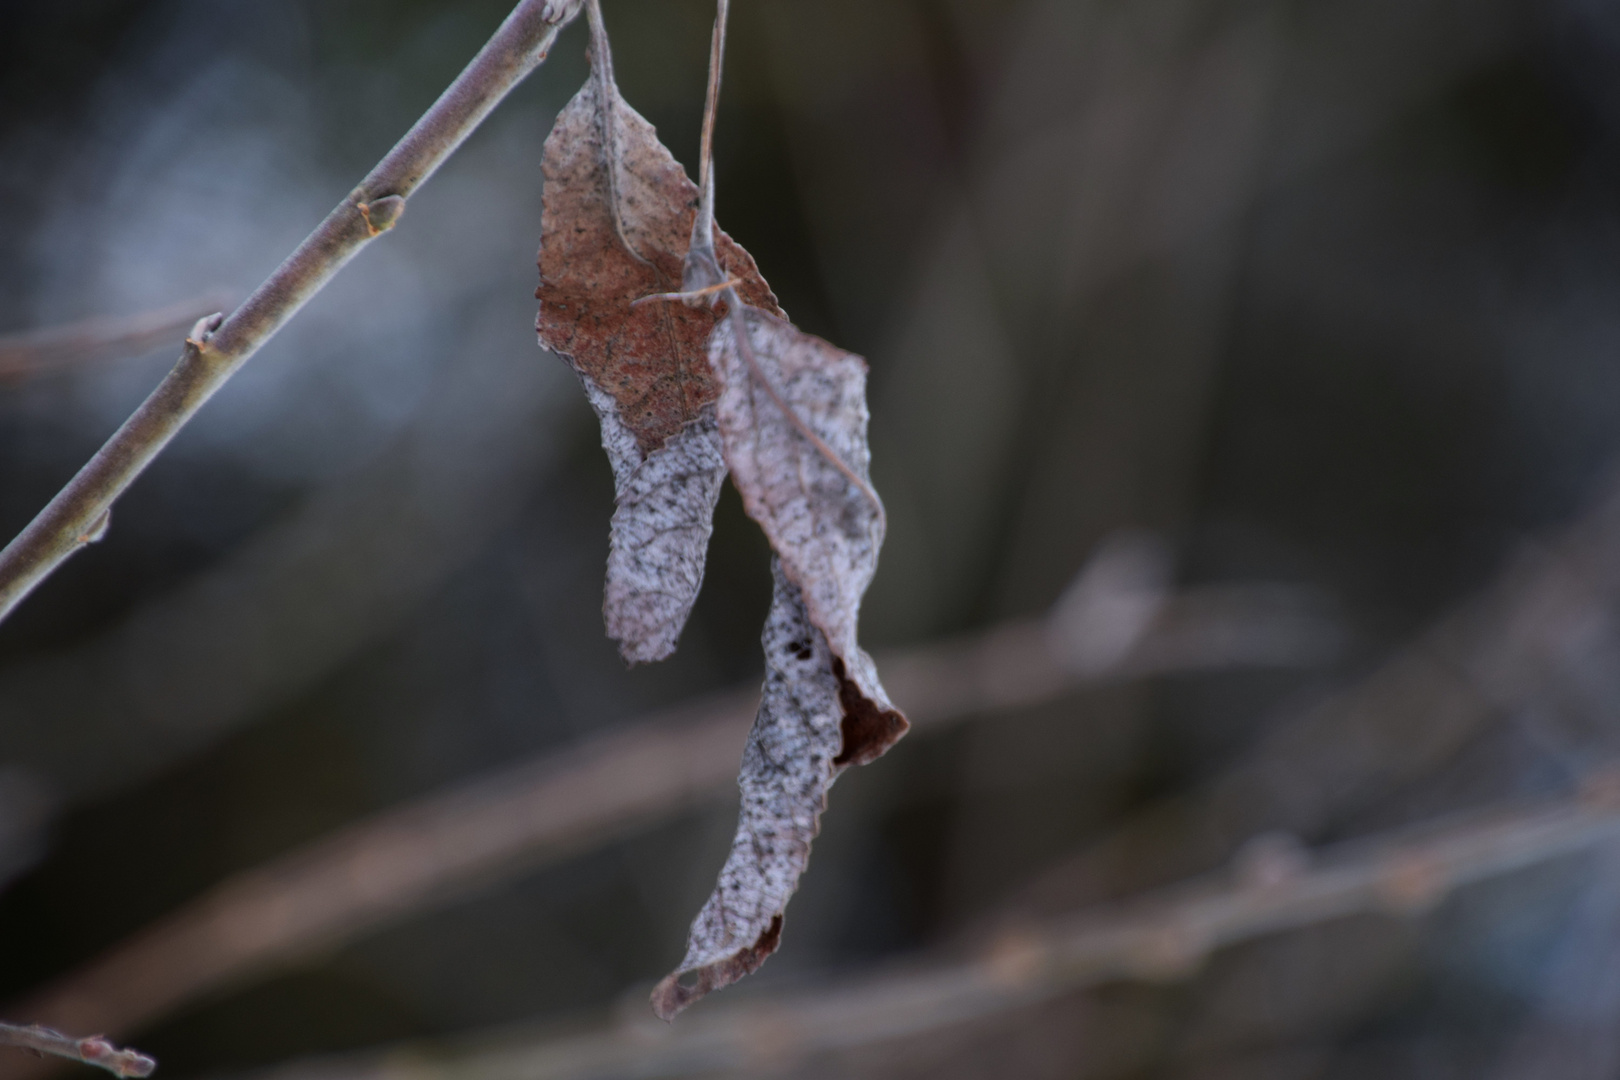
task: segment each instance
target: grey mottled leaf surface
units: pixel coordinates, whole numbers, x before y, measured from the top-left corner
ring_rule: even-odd
[[[766,668],[761,704],[743,755],[739,778],[741,806],[736,834],[715,890],[691,926],[687,953],[679,968],[659,984],[652,998],[658,1014],[668,1020],[693,1001],[754,971],[778,945],[784,908],[806,866],[829,785],[844,766],[839,761],[843,743],[840,686],[825,637],[810,621],[797,586],[784,575],[780,562],[773,559],[774,596],[762,636]]]
[[[767,673],[759,712],[744,754],[739,780],[742,804],[736,836],[715,890],[691,927],[686,958],[655,990],[652,1005],[668,1020],[695,1000],[756,970],[779,943],[785,906],[806,866],[829,785],[843,768],[875,759],[906,732],[907,722],[888,700],[869,657],[856,642],[859,603],[874,573],[884,527],[883,511],[869,485],[864,361],[767,314],[745,309],[756,372],[731,337],[732,319],[718,326],[710,341],[709,359],[721,388],[716,408],[725,457],[749,513],[762,526],[775,550],[773,603],[763,636]]]
[[[619,419],[617,403],[583,373],[579,375],[600,422],[603,446],[612,465],[617,495],[611,527],[603,610],[608,635],[620,644],[621,655],[631,663],[653,662],[671,655],[701,587],[714,510],[726,473],[717,424],[712,415],[701,416],[668,438],[662,446],[643,456],[634,436]]]

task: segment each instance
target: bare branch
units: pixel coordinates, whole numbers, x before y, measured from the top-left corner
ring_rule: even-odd
[[[0,618],[4,618],[36,585],[72,554],[124,491],[212,395],[370,240],[395,225],[408,198],[457,148],[509,91],[544,60],[561,24],[578,13],[579,0],[521,0],[491,39],[404,137],[252,295],[213,332],[189,338],[176,366],[137,410],[21,534],[0,553]]]
[[[120,1077],[147,1077],[155,1070],[157,1062],[152,1058],[132,1049],[118,1049],[100,1034],[78,1039],[39,1025],[27,1026],[0,1022],[0,1044],[21,1048],[39,1054],[46,1054],[77,1061],[105,1069]]]
[[[211,292],[158,309],[122,317],[95,317],[64,325],[0,336],[0,379],[12,380],[51,372],[82,364],[137,355],[172,342],[200,319],[228,307],[233,298],[225,292]]]
[[[759,691],[750,685],[647,720],[575,748],[448,790],[372,818],[225,882],[17,1006],[25,1014],[66,1027],[126,1033],[213,988],[246,980],[282,963],[435,906],[498,879],[609,840],[634,828],[734,792],[737,750],[752,722]],[[1227,617],[1197,592],[1162,601],[1165,614],[1107,668],[1080,662],[1063,632],[1072,620],[1072,604],[1061,618],[1003,624],[981,635],[881,658],[892,686],[920,730],[936,730],[969,717],[1051,700],[1083,684],[1162,668],[1153,655],[1164,650],[1200,668],[1190,649],[1173,644],[1191,625]],[[1268,652],[1274,639],[1326,641],[1324,624],[1296,610],[1279,626],[1255,628],[1263,649],[1243,657],[1229,645],[1243,630],[1192,630],[1193,638],[1221,641],[1215,665],[1314,662],[1322,653]],[[1081,579],[1109,576],[1106,561],[1083,572]],[[1185,603],[1196,615],[1174,617]],[[1093,588],[1094,602],[1112,602]]]
[[[971,958],[911,965],[826,989],[731,1000],[696,1012],[674,1029],[627,1017],[606,1029],[565,1038],[496,1038],[451,1055],[395,1047],[386,1052],[272,1071],[273,1080],[392,1080],[478,1080],[517,1075],[530,1080],[584,1080],[599,1077],[707,1074],[736,1069],[755,1075],[791,1066],[809,1055],[848,1050],[1026,1007],[1070,991],[1121,980],[1175,981],[1193,973],[1214,949],[1248,939],[1363,912],[1410,916],[1422,914],[1459,887],[1582,850],[1620,835],[1620,776],[1610,773],[1570,799],[1507,806],[1310,853],[1284,838],[1261,839],[1228,869],[1123,904],[1008,933]]]
[[[495,329],[482,323],[454,344],[420,413],[372,461],[325,484],[220,561],[138,608],[119,624],[68,649],[12,658],[0,668],[0,717],[28,717],[4,726],[7,764],[34,774],[66,805],[140,783],[297,695],[390,628],[522,511],[523,497],[553,463],[562,426],[554,422],[568,403],[549,391],[549,372],[526,350],[493,348]]]

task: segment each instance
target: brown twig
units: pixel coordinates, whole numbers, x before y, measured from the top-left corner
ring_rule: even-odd
[[[1062,993],[1121,980],[1175,981],[1193,973],[1214,950],[1233,943],[1363,912],[1400,916],[1421,915],[1459,887],[1576,852],[1620,835],[1620,803],[1612,775],[1574,797],[1538,804],[1511,805],[1310,853],[1281,837],[1258,842],[1230,868],[1115,906],[1009,932],[970,958],[914,964],[826,989],[731,1000],[697,1010],[680,1026],[654,1025],[629,1013],[617,1025],[567,1038],[500,1036],[454,1051],[409,1047],[272,1071],[273,1080],[486,1080],[506,1076],[551,1080],[773,1071],[814,1054],[836,1053],[1027,1007]]]
[[[155,1070],[157,1062],[152,1058],[132,1049],[119,1049],[100,1035],[75,1038],[49,1028],[36,1025],[22,1025],[0,1022],[0,1044],[16,1047],[42,1055],[46,1054],[77,1061],[105,1069],[120,1077],[147,1077]]]
[[[52,372],[76,365],[137,355],[167,344],[203,318],[230,305],[232,298],[224,292],[211,292],[158,309],[121,317],[95,317],[64,325],[0,336],[0,379],[11,380]]]
[[[0,618],[4,618],[36,585],[72,554],[123,492],[213,394],[371,239],[395,225],[408,198],[456,149],[505,95],[544,59],[560,25],[578,13],[579,0],[521,0],[485,46],[403,138],[253,294],[216,328],[188,339],[177,364],[155,390],[41,513],[0,554]]]
[[[717,12],[711,42],[709,74],[701,136],[698,186],[701,192],[710,191],[710,175],[712,170],[713,140],[719,95],[727,24],[729,11],[729,0],[717,0]]]
[[[695,215],[687,254],[684,260],[682,285],[683,301],[690,306],[714,302],[714,287],[729,277],[720,269],[714,246],[715,221],[714,217],[715,179],[712,166],[713,142],[725,38],[725,25],[729,11],[729,0],[717,0],[717,15],[711,43],[708,82],[700,147],[699,178],[700,201]]]
[[[364,821],[253,871],[228,880],[19,1005],[24,1014],[66,1027],[126,1033],[213,988],[243,981],[282,963],[439,904],[480,886],[735,791],[736,752],[754,716],[758,687],[746,687],[658,716],[575,748],[454,788]],[[937,730],[962,719],[1051,700],[1082,684],[1161,669],[1164,650],[1186,669],[1201,666],[1188,648],[1173,644],[1181,636],[1222,641],[1214,665],[1312,661],[1297,643],[1313,634],[1322,645],[1322,622],[1274,611],[1293,631],[1261,630],[1249,655],[1232,649],[1233,634],[1200,632],[1193,624],[1225,617],[1197,592],[1161,601],[1162,615],[1106,669],[1082,661],[1061,634],[1069,617],[1008,623],[977,636],[880,658],[891,690],[920,730]],[[1293,651],[1273,649],[1281,638],[1293,642]],[[1106,577],[1106,565],[1082,573]]]

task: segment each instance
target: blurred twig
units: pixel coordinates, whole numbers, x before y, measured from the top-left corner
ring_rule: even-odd
[[[22,1025],[0,1022],[0,1044],[21,1048],[39,1054],[47,1054],[103,1068],[121,1077],[147,1077],[156,1069],[156,1060],[132,1049],[119,1049],[100,1035],[75,1038],[39,1025]]]
[[[1012,910],[1033,918],[1185,876],[1221,863],[1246,836],[1281,827],[1308,837],[1439,767],[1493,718],[1509,715],[1569,672],[1611,630],[1620,595],[1620,480],[1613,480],[1582,518],[1551,539],[1522,553],[1488,588],[1444,617],[1359,683],[1277,723],[1252,751],[1213,780],[1140,812],[1100,842],[1052,868],[1013,899]]]
[[[977,1017],[1022,1008],[1063,992],[1122,979],[1169,980],[1190,976],[1213,950],[1234,942],[1362,912],[1413,915],[1427,911],[1455,888],[1577,851],[1620,834],[1620,776],[1603,776],[1576,797],[1538,804],[1508,806],[1322,850],[1314,856],[1285,838],[1257,839],[1231,868],[1109,909],[1081,914],[1005,935],[974,957],[919,965],[821,990],[717,1002],[668,1027],[630,1016],[605,1029],[571,1037],[490,1039],[458,1050],[398,1048],[388,1052],[291,1066],[270,1073],[277,1080],[488,1080],[518,1076],[531,1080],[584,1080],[595,1077],[662,1076],[782,1068],[809,1054],[834,1052],[943,1028]]]
[[[124,317],[95,317],[64,325],[0,336],[0,379],[9,380],[47,373],[80,364],[137,355],[170,343],[196,322],[231,305],[231,295],[217,290],[161,308]]]
[[[487,44],[401,140],[229,319],[198,321],[177,364],[139,408],[19,536],[0,552],[0,619],[10,612],[34,587],[103,527],[113,503],[213,394],[369,241],[396,224],[411,193],[441,165],[505,95],[545,58],[561,23],[578,13],[578,0],[521,0]]]
[[[297,956],[344,940],[467,891],[734,790],[737,757],[753,717],[758,688],[746,687],[661,715],[555,755],[440,793],[373,818],[224,883],[20,1005],[22,1014],[64,1026],[125,1033],[210,989],[245,979]],[[1004,624],[982,635],[882,658],[887,684],[923,731],[963,719],[1050,700],[1084,683],[1165,669],[1166,655],[1182,669],[1314,661],[1333,645],[1334,628],[1298,602],[1278,607],[1273,593],[1265,625],[1252,625],[1255,609],[1240,590],[1138,598],[1152,609],[1124,644],[1109,642],[1111,663],[1100,667],[1068,630],[1088,622],[1087,609],[1111,610],[1126,602],[1119,593],[1134,587],[1118,568],[1131,552],[1117,547],[1101,552],[1049,619]],[[1203,656],[1187,642],[1220,642]],[[1225,626],[1235,615],[1252,626]]]

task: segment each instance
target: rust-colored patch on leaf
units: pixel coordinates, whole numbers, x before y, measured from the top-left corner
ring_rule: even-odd
[[[537,327],[541,343],[572,364],[602,425],[603,444],[614,470],[616,493],[604,603],[604,621],[627,663],[659,661],[672,653],[701,586],[713,511],[726,471],[712,408],[719,389],[706,356],[706,340],[721,314],[714,309],[649,298],[678,289],[699,203],[698,190],[643,118],[625,104],[614,81],[611,51],[598,4],[590,3],[592,74],[557,119],[543,152],[544,195]],[[748,253],[722,233],[716,249],[743,301],[776,310],[775,300]]]
[[[612,91],[615,168],[610,169],[597,79],[591,78],[563,110],[545,144],[542,166],[544,180],[538,330],[542,344],[565,358],[615,400],[620,420],[633,434],[643,455],[653,452],[715,401],[719,391],[707,359],[707,339],[725,309],[657,301],[632,307],[632,302],[648,295],[680,289],[684,261],[699,200],[699,189],[659,140],[653,127]],[[780,315],[777,303],[749,253],[717,229],[716,252],[724,272],[741,282],[737,292],[746,303]],[[614,182],[623,240],[614,222]]]
[[[833,671],[839,682],[838,698],[843,714],[841,723],[842,747],[833,764],[838,767],[867,764],[879,757],[909,730],[909,721],[898,710],[882,707],[867,696],[857,684],[849,678],[843,660],[835,657],[832,662]]]

